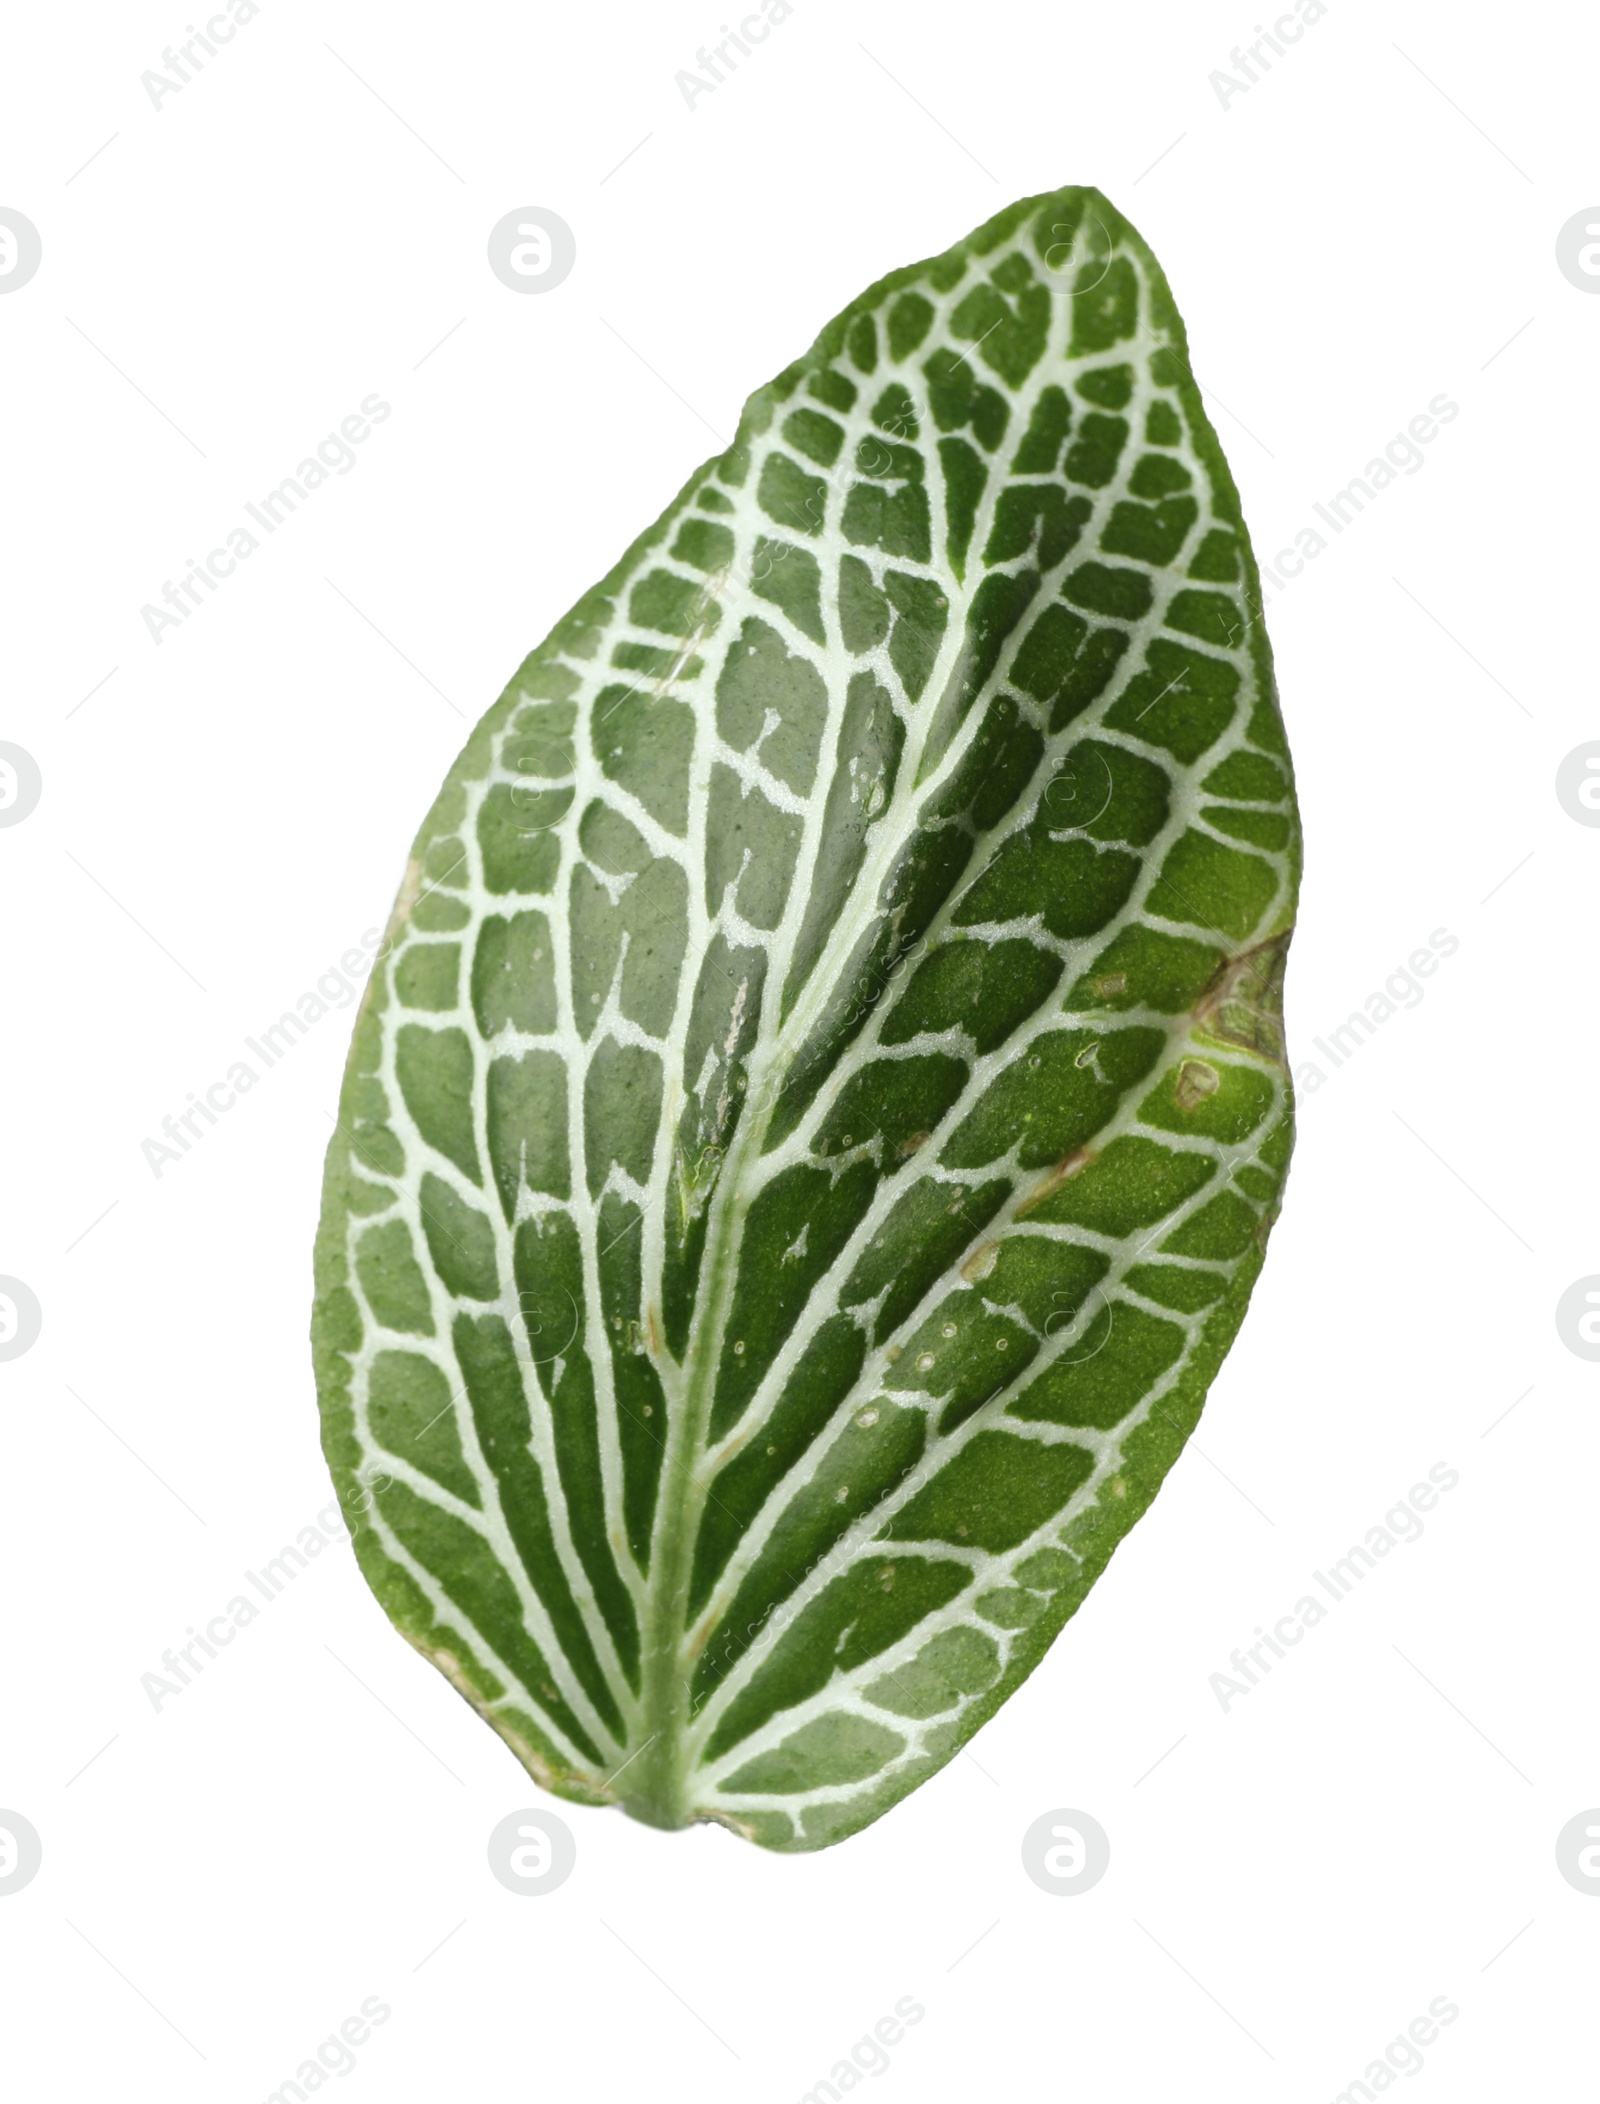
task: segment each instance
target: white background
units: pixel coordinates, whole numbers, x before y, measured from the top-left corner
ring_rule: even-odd
[[[712,2],[417,9],[274,0],[158,111],[139,81],[188,19],[177,3],[23,10],[8,30],[0,197],[41,229],[43,268],[1,307],[6,683],[0,734],[38,760],[43,801],[0,839],[8,1007],[1,1268],[38,1294],[43,1334],[0,1372],[0,1800],[43,1834],[41,1874],[0,1903],[1,2065],[17,2097],[264,2100],[371,1994],[393,2009],[341,2080],[373,2098],[800,2099],[905,1995],[927,2012],[862,2087],[908,2098],[1333,2099],[1438,1995],[1460,2009],[1410,2078],[1439,2099],[1587,2096],[1600,1905],[1557,1875],[1555,1834],[1600,1797],[1594,1621],[1600,1370],[1562,1346],[1555,1301],[1600,1263],[1593,1100],[1595,831],[1557,803],[1558,762],[1600,732],[1593,624],[1596,298],[1557,271],[1556,232],[1594,200],[1595,27],[1578,11],[1335,4],[1225,110],[1209,78],[1257,18],[1244,0],[953,9],[801,0],[748,62],[690,111],[673,79],[724,19]],[[502,1745],[389,1626],[339,1546],[157,1714],[140,1680],[328,1502],[307,1346],[311,1239],[349,1016],[334,1014],[158,1180],[140,1146],[386,912],[412,832],[466,731],[531,646],[733,428],[739,403],[875,276],[945,246],[1015,196],[1095,182],[1142,227],[1170,276],[1259,550],[1270,556],[1440,391],[1461,414],[1269,609],[1308,837],[1304,912],[1289,981],[1294,1059],[1323,1066],[1254,1309],[1170,1484],[1042,1668],[953,1765],[860,1838],[804,1859],[565,1806],[579,1862],[558,1893],[517,1897],[488,1876],[489,1828],[540,1797]],[[159,647],[140,613],[371,392],[393,405],[358,457]],[[1439,1461],[1460,1485],[1263,1684],[1224,1713],[1207,1682]],[[1023,1876],[1022,1831],[1057,1806],[1089,1810],[1111,1835],[1111,1871],[1090,1894],[1052,1897]],[[485,266],[488,227],[525,204],[570,222],[578,265],[548,297],[516,297]],[[1437,928],[1460,941],[1425,993],[1336,1071],[1312,1047]]]

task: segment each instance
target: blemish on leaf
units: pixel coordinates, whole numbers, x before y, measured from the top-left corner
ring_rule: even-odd
[[[1060,1190],[1063,1185],[1078,1175],[1096,1159],[1099,1150],[1085,1146],[1074,1150],[1055,1164],[1045,1177],[1032,1188],[1016,1209],[1018,1219],[1038,1207]]]
[[[1285,1057],[1282,1000],[1289,936],[1283,933],[1225,961],[1192,1010],[1196,1032],[1249,1051],[1282,1065]]]
[[[1175,1083],[1174,1096],[1178,1108],[1185,1112],[1194,1110],[1220,1087],[1221,1078],[1216,1068],[1207,1062],[1188,1058],[1180,1065]]]
[[[991,1275],[998,1260],[1000,1244],[990,1239],[980,1244],[961,1266],[961,1275],[968,1283],[978,1283]]]

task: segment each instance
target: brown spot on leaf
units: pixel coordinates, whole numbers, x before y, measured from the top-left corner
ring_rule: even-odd
[[[1221,1077],[1216,1068],[1206,1061],[1186,1058],[1178,1069],[1174,1093],[1178,1110],[1190,1112],[1215,1093],[1220,1086]]]
[[[1290,930],[1225,961],[1193,1007],[1195,1033],[1249,1051],[1281,1065],[1286,1060],[1282,1015],[1282,994]]]
[[[995,1268],[998,1259],[999,1245],[996,1241],[988,1240],[979,1244],[961,1266],[961,1275],[968,1283],[976,1283],[989,1276]]]
[[[599,1804],[613,1800],[601,1780],[578,1769],[556,1768],[541,1749],[532,1744],[518,1727],[515,1716],[484,1695],[474,1683],[463,1661],[443,1644],[399,1624],[403,1636],[437,1668],[468,1703],[499,1734],[534,1781],[553,1794],[589,1796],[589,1801]]]
[[[1077,1175],[1096,1158],[1098,1150],[1091,1147],[1081,1147],[1059,1160],[1017,1207],[1016,1217],[1020,1218],[1052,1196],[1064,1183]]]

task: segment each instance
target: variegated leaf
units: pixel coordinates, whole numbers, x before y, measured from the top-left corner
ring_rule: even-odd
[[[944,1763],[1038,1662],[1176,1458],[1247,1303],[1291,1146],[1278,1000],[1297,877],[1297,822],[1253,566],[1233,485],[1190,372],[1178,313],[1144,242],[1095,191],[1071,190],[1017,204],[946,253],[877,284],[747,406],[738,434],[529,658],[473,734],[421,831],[357,1031],[325,1183],[316,1339],[327,1451],[369,1581],[391,1615],[552,1790],[669,1826],[712,1817],[773,1848],[813,1849],[860,1829]]]

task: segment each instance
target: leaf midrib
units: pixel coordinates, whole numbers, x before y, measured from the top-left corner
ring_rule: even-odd
[[[689,1683],[693,1632],[685,1624],[693,1551],[710,1486],[706,1439],[749,1205],[743,1174],[764,1153],[779,1082],[836,990],[821,958],[795,1004],[765,1047],[759,1034],[752,1050],[747,1104],[712,1197],[697,1309],[662,1464],[663,1481],[647,1576],[641,1725],[649,1751],[635,1759],[639,1789],[679,1821],[694,1815],[689,1800]],[[843,957],[880,918],[879,893],[907,838],[906,821],[926,806],[960,765],[983,723],[983,697],[993,692],[1059,580],[1083,557],[1081,541],[1042,577],[1034,606],[1005,641],[994,668],[928,777],[921,771],[938,706],[968,646],[967,617],[978,587],[990,575],[1014,573],[1035,559],[1030,551],[991,567],[980,562],[1000,496],[1015,478],[991,474],[972,527],[967,564],[955,582],[943,637],[918,707],[911,711],[893,797],[869,836],[868,852],[834,934]],[[766,973],[769,1000],[785,985],[810,889],[825,799],[813,796],[807,819],[805,882],[797,871]],[[1071,363],[1060,316],[1053,311],[1049,343],[1023,388],[1015,392],[1016,429],[1024,429],[1043,386],[1050,384],[1051,349]],[[1145,627],[1154,633],[1177,585],[1170,569],[1139,565],[1157,588],[1150,612],[1132,628],[1130,647]],[[1125,489],[1137,448],[1127,449],[1111,482],[1094,493],[1095,517],[1103,522]],[[930,548],[947,546],[948,524],[943,476],[930,477]],[[818,762],[835,755],[847,681],[830,684],[828,723]],[[836,477],[827,475],[828,509],[818,535],[821,545],[844,544],[836,518],[845,498]],[[839,664],[846,659],[833,598],[823,595],[824,651]],[[980,842],[1015,831],[1022,817],[1013,809],[975,838]],[[1153,878],[1155,861],[1150,850],[1138,889],[1141,899]],[[934,914],[930,930],[946,919],[959,884]],[[840,460],[852,456],[855,418],[850,416]],[[718,1619],[709,1611],[698,1619],[702,1643]],[[882,1019],[880,1003],[864,1034],[873,1041]],[[676,1138],[664,1128],[661,1151],[670,1161]],[[1140,370],[1133,410],[1142,406],[1147,382]],[[1175,809],[1163,833],[1180,831],[1184,814]],[[739,531],[753,542],[757,523],[742,516]],[[927,568],[945,590],[954,572]],[[868,1217],[877,1218],[886,1192],[880,1187]],[[802,1131],[820,1114],[814,1102],[802,1122]],[[970,1082],[956,1108],[965,1109],[973,1090]],[[706,918],[696,895],[696,918]]]
[[[693,1320],[680,1395],[662,1462],[663,1484],[648,1573],[640,1718],[646,1749],[635,1762],[644,1817],[659,1808],[675,1826],[694,1816],[689,1791],[689,1680],[693,1665],[686,1616],[693,1552],[707,1497],[706,1439],[751,1194],[744,1192],[744,1172],[764,1154],[781,1078],[825,1008],[833,985],[820,957],[800,996],[765,1046],[759,1029],[751,1054],[746,1104],[712,1198],[701,1278],[704,1301]],[[916,781],[933,714],[932,709],[913,715],[890,803],[877,820],[840,923],[854,917],[846,954],[880,916],[879,894],[903,841],[903,819],[934,791]],[[813,794],[807,811],[804,882],[798,864],[765,981],[768,1000],[780,999],[803,924],[826,813],[826,797]],[[952,599],[943,639],[924,692],[942,692],[964,647],[971,590],[964,583]],[[819,748],[818,769],[837,754],[849,681],[830,682],[827,726]],[[824,651],[841,663],[847,658],[833,599],[823,599]],[[935,779],[953,765],[975,734],[974,711],[945,755]],[[947,525],[942,480],[930,512],[930,532],[943,547]],[[843,537],[834,518],[825,514],[818,540]],[[846,494],[829,478],[829,509],[842,509]],[[675,1141],[664,1133],[662,1151],[670,1159]],[[756,524],[741,519],[741,529],[754,540]]]

